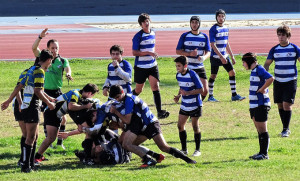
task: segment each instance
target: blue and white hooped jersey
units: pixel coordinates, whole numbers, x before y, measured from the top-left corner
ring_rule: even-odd
[[[125,106],[125,111],[124,115],[132,113],[136,114],[136,115],[142,119],[142,122],[144,126],[142,130],[146,129],[147,125],[148,125],[153,122],[158,121],[158,120],[155,116],[150,110],[147,104],[142,100],[138,97],[134,95],[130,94],[126,94],[125,99],[123,102],[123,103]]]
[[[265,84],[266,80],[272,77],[272,75],[264,69],[264,67],[260,65],[257,65],[251,72],[250,79],[249,98],[250,108],[255,108],[262,105],[267,106],[271,106],[271,104],[268,92],[270,91],[267,88],[266,93],[262,94],[263,93],[257,93],[258,90]]]
[[[180,89],[182,89],[186,91],[190,91],[192,90],[199,89],[203,88],[203,86],[197,73],[192,70],[190,70],[188,69],[186,73],[187,74],[182,75],[181,73],[177,73],[176,76]],[[199,94],[195,95],[182,96],[181,100],[181,104],[180,108],[185,111],[192,111],[202,106],[202,102],[201,95]]]
[[[123,71],[121,72],[115,69],[112,63],[111,62],[108,66],[108,73],[107,80],[109,85],[108,85],[109,87],[113,85],[121,85],[125,93],[131,93],[132,91],[131,86],[132,68],[131,64],[127,61],[126,60],[122,60],[119,64],[119,67],[116,69],[120,69],[120,67]],[[123,76],[127,78],[121,78],[122,74],[126,73],[129,75],[125,75]],[[121,77],[120,75],[121,73]]]
[[[188,56],[188,68],[191,69],[199,69],[204,67],[204,66],[203,62],[199,62],[198,58],[199,56],[203,56],[205,53],[205,51],[211,51],[211,48],[210,48],[208,36],[204,33],[201,33],[201,32],[197,35],[193,34],[191,31],[182,34],[178,42],[178,44],[176,50],[183,50],[187,52],[190,52],[196,49],[197,49],[198,53],[198,54],[196,57]]]
[[[119,122],[121,120],[114,114],[110,113],[110,110],[111,106],[115,106],[118,111],[123,115],[125,114],[125,107],[124,105],[120,103],[117,103],[113,100],[109,100],[111,101],[108,101],[103,104],[98,108],[97,109],[97,118],[94,125],[94,129],[93,127],[92,130],[95,129],[99,129],[103,127],[101,126],[108,126],[109,121]]]
[[[275,79],[279,82],[286,82],[297,79],[297,71],[296,62],[300,55],[300,52],[299,47],[291,43],[287,46],[283,47],[279,44],[273,47],[270,51],[267,58],[269,60],[274,60],[275,62],[275,66],[274,73]]]
[[[155,33],[152,29],[150,32],[151,33],[146,33],[142,30],[140,30],[133,38],[132,40],[133,44],[132,49],[134,50],[138,50],[142,52],[155,52]],[[139,67],[140,68],[151,68],[157,65],[156,59],[152,56],[148,55],[144,56],[136,56],[135,61],[135,66]]]
[[[216,44],[216,46],[222,55],[226,58],[227,58],[228,54],[226,53],[226,49],[228,41],[229,34],[229,30],[226,26],[222,26],[222,27],[216,24],[214,25],[213,25],[209,31],[209,35],[210,41],[211,43],[215,42]],[[213,48],[212,50],[211,57],[217,58],[221,58],[214,52]]]

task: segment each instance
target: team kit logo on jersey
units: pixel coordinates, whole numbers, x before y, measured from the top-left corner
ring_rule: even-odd
[[[292,57],[293,55],[293,53],[289,52],[287,54],[288,57]]]

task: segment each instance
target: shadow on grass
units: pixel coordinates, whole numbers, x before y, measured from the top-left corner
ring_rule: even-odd
[[[20,156],[20,154],[6,153],[1,153],[0,156],[1,161],[3,159],[13,159],[21,157]]]
[[[236,140],[251,139],[247,137],[233,137],[231,138],[213,138],[205,139],[201,139],[201,142],[205,142],[216,141],[223,141],[232,140]],[[176,141],[168,141],[169,144],[176,144],[180,143],[180,140]],[[187,140],[188,143],[192,142],[193,144],[194,142],[194,140]],[[154,144],[156,143],[151,143]]]
[[[240,162],[247,162],[252,160],[250,159],[237,159],[239,160],[235,159],[230,159],[232,160],[228,160],[213,162],[203,162],[200,164],[207,165],[213,164],[224,163],[230,163],[242,161]]]

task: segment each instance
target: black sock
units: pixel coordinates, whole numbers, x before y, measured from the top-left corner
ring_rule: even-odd
[[[43,126],[44,128],[44,132],[46,138],[47,136],[47,131],[45,123]]]
[[[161,97],[160,92],[158,89],[157,91],[153,91],[154,101],[156,106],[157,112],[161,112]]]
[[[57,145],[62,145],[63,139],[61,138],[57,138]],[[61,125],[59,131],[60,132],[65,132],[65,125]]]
[[[179,158],[187,162],[188,163],[192,161],[192,160],[180,151],[178,149],[171,147],[169,151],[169,154],[173,155],[174,157]]]
[[[231,88],[232,96],[236,96],[237,95],[236,90],[236,83],[235,76],[229,76],[229,83]]]
[[[283,126],[283,130],[288,130],[289,128],[290,121],[291,119],[292,111],[290,110],[288,111],[284,111],[284,117]]]
[[[278,109],[281,120],[283,126],[284,125],[285,113],[283,109]]]
[[[196,148],[196,150],[199,150],[200,152],[200,148],[201,136],[201,132],[199,133],[195,133],[194,136]]]
[[[29,168],[30,164],[30,158],[32,150],[32,146],[31,145],[27,145],[25,142],[23,149],[23,153],[24,151],[23,156],[23,167],[25,168]]]
[[[146,153],[146,154],[151,156],[157,160],[158,158],[159,160],[160,154],[157,153],[150,150]]]
[[[34,165],[34,161],[35,157],[36,146],[37,142],[35,141],[32,148],[30,159],[30,165],[33,169]]]
[[[137,96],[140,95],[136,93],[135,88],[132,92],[132,94]]]
[[[259,136],[260,152],[262,154],[266,155],[268,154],[269,142],[269,136],[268,132],[264,132],[263,134],[262,132]]]
[[[215,79],[211,79],[210,77],[208,84],[209,88],[209,97],[213,96],[214,83]]]
[[[35,158],[35,159],[39,159],[43,156],[37,152],[36,151]]]
[[[187,140],[187,135],[186,130],[179,132],[180,141],[181,141],[182,150],[185,151],[187,150],[186,142]]]
[[[152,159],[150,158],[147,154],[142,157],[142,162],[146,163],[147,162]]]
[[[86,158],[91,158],[91,152],[93,144],[93,140],[91,139],[86,139],[82,142],[82,146],[84,149],[84,151],[86,155]]]
[[[21,150],[20,161],[22,162],[23,155],[24,151],[23,153],[23,149],[25,142],[26,138],[22,136],[21,138],[20,145]]]

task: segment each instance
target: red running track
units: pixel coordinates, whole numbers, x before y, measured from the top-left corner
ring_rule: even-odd
[[[110,57],[109,52],[109,48],[114,44],[119,44],[123,46],[125,51],[123,56],[132,56],[131,50],[132,42],[131,43],[132,38],[136,32],[104,32],[82,33],[69,33],[53,33],[48,35],[47,38],[43,39],[39,48],[46,48],[46,44],[48,40],[53,38],[58,40],[60,44],[60,53],[63,57],[70,58],[74,58],[79,57],[83,58],[94,57]],[[276,32],[276,28],[272,29],[234,29],[230,30],[230,37],[229,41],[234,54],[240,54],[248,52],[263,53],[268,53],[270,49],[278,43]],[[39,34],[2,34],[0,37],[0,59],[10,59],[14,60],[23,59],[33,59],[33,55],[31,50],[31,46]],[[160,56],[165,56],[176,55],[175,51],[179,37],[185,31],[156,31],[156,50]],[[300,46],[300,39],[295,37],[300,37],[300,28],[293,28],[291,42]],[[208,30],[203,32],[208,34]]]

